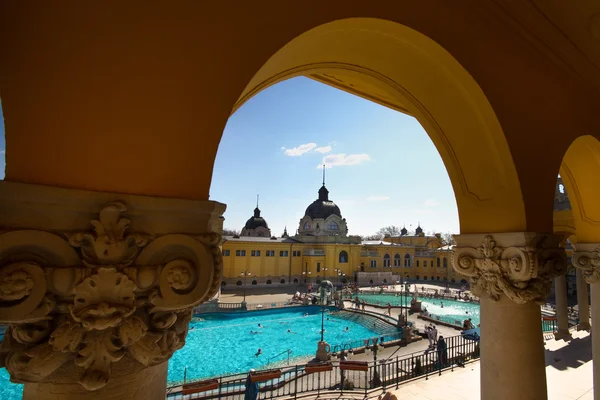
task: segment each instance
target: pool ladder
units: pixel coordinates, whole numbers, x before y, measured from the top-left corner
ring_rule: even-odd
[[[273,356],[268,359],[267,364],[271,364],[271,360],[275,359],[280,356],[287,353],[287,365],[289,365],[290,361],[290,354],[292,353],[292,349],[288,349],[284,351],[274,356]]]

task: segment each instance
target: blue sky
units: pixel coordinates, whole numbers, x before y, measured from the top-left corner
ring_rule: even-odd
[[[256,202],[256,194],[260,195],[260,208],[274,235],[281,235],[286,225],[290,235],[295,232],[307,206],[317,198],[322,179],[322,164],[326,163],[326,185],[330,193],[330,199],[338,205],[347,221],[350,234],[368,235],[387,225],[404,226],[413,231],[419,221],[426,232],[459,232],[459,225],[455,197],[443,163],[433,144],[419,123],[413,118],[306,78],[301,77],[284,81],[261,92],[246,103],[228,120],[217,156],[209,198],[227,204],[225,228],[240,230],[253,213]],[[5,149],[3,120],[0,115],[0,177],[4,177]]]
[[[406,225],[407,229],[414,229],[419,222],[426,231],[459,233],[459,225],[455,197],[446,171],[438,152],[421,126],[414,118],[308,79],[302,77],[284,81],[261,92],[246,103],[229,119],[217,155],[210,194],[210,198],[227,204],[225,228],[240,230],[253,212],[256,202],[256,194],[260,195],[260,208],[273,233],[279,237],[286,225],[290,234],[295,232],[307,206],[317,198],[322,179],[322,163],[326,162],[326,183],[331,199],[338,205],[347,221],[350,234],[368,235],[387,225]]]

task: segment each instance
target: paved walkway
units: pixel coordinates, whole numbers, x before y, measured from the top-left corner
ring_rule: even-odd
[[[593,400],[593,385],[591,343],[591,335],[586,332],[573,332],[573,340],[567,343],[563,341],[550,340],[546,341],[546,371],[548,386],[548,400]],[[394,394],[401,400],[480,400],[480,362],[467,364],[465,369],[458,368],[451,372],[445,372],[440,376],[435,376],[427,380],[423,379],[401,386]]]

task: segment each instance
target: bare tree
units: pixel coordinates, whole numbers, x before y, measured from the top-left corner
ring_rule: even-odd
[[[456,243],[453,237],[453,234],[449,232],[447,232],[442,234],[442,238],[445,244],[450,245],[456,245]]]
[[[231,229],[228,229],[224,228],[223,231],[223,236],[231,236],[240,235],[240,231]]]
[[[398,226],[391,225],[382,228],[377,231],[376,235],[377,235],[381,238],[386,238],[396,236],[400,236],[401,230]]]

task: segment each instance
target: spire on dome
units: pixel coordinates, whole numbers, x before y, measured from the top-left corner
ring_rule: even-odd
[[[407,235],[408,231],[405,227],[405,224],[404,224],[402,229],[401,230],[401,234],[402,236]]]
[[[260,217],[259,200],[259,196],[257,193],[257,204],[255,209],[254,210],[254,217],[256,218]]]

